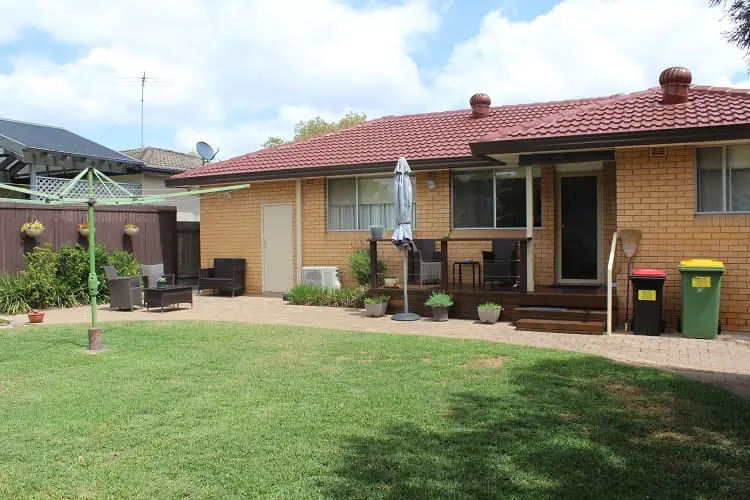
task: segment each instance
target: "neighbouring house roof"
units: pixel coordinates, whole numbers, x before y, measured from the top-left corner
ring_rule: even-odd
[[[203,163],[201,158],[194,155],[156,147],[149,146],[136,149],[126,150],[121,152],[127,155],[140,160],[145,164],[143,170],[168,173],[177,173],[200,167]]]
[[[16,155],[28,163],[32,162],[32,156],[36,154],[57,154],[97,160],[109,161],[136,166],[140,166],[141,162],[114,150],[59,127],[5,119],[0,119],[0,147]]]
[[[472,110],[463,110],[380,118],[314,138],[261,150],[176,175],[167,182],[172,185],[181,185],[266,178],[352,173],[353,166],[379,168],[392,167],[399,156],[404,156],[413,164],[426,168],[437,165],[439,160],[466,159],[479,162],[491,154],[551,152],[565,150],[611,149],[618,146],[660,144],[750,138],[750,91],[744,90],[691,85],[689,71],[677,67],[685,72],[687,81],[665,81],[666,87],[599,98],[492,107],[487,118],[473,118]],[[686,102],[664,104],[665,94],[672,83],[680,87]]]

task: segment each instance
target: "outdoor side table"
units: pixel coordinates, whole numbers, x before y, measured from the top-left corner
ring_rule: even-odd
[[[193,303],[193,288],[189,285],[169,285],[162,288],[151,287],[144,289],[144,303],[148,311],[152,307],[160,307],[163,314],[165,308],[176,304],[179,309],[179,304],[185,304],[189,303],[192,309]]]
[[[478,261],[455,261],[453,264],[453,284],[455,287],[456,281],[456,269],[458,266],[458,282],[460,286],[462,283],[462,266],[471,266],[472,276],[472,288],[475,289],[476,287],[477,276],[479,280],[479,284],[481,287],[481,263]]]

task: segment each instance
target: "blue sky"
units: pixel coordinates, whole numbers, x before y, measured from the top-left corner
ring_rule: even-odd
[[[143,72],[162,80],[146,84],[145,139],[146,144],[188,151],[199,138],[221,148],[223,157],[253,151],[269,135],[291,136],[294,122],[320,114],[331,120],[350,110],[364,111],[371,117],[465,107],[471,93],[488,92],[496,105],[633,91],[655,85],[660,69],[677,64],[690,67],[696,83],[750,87],[742,54],[720,36],[727,27],[718,10],[706,7],[707,0],[390,0],[184,0],[176,10],[173,2],[146,0],[68,0],[64,5],[34,0],[9,5],[4,12],[5,28],[0,34],[0,113],[1,117],[60,125],[119,150],[140,146],[140,87],[133,79]],[[693,34],[685,40],[675,35],[681,32]]]

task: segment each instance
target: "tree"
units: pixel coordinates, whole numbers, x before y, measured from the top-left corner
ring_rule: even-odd
[[[366,121],[367,118],[365,113],[359,113],[351,111],[338,121],[328,122],[319,116],[308,120],[304,120],[295,124],[293,141],[304,140],[331,132],[339,129],[356,125]],[[283,138],[276,136],[272,136],[261,145],[264,147],[269,147],[281,145],[287,142]]]
[[[750,56],[750,0],[709,0],[710,7],[721,7],[726,13],[733,26],[731,30],[724,34],[730,42],[738,46]]]

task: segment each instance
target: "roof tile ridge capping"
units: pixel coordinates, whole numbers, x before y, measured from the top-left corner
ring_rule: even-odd
[[[477,142],[484,142],[504,139],[513,134],[523,131],[528,131],[542,125],[547,125],[552,124],[562,119],[567,118],[593,110],[601,108],[636,97],[649,94],[660,88],[650,88],[644,90],[628,93],[623,93],[588,99],[585,98],[577,100],[585,103],[580,106],[566,110],[554,112],[532,120],[518,124],[498,129],[477,139]]]
[[[703,85],[691,85],[690,89],[693,91],[722,94],[732,94],[750,96],[750,88],[726,87],[713,86]]]
[[[36,126],[64,130],[68,132],[74,133],[62,126],[45,124],[35,122],[5,118],[0,117],[0,121],[2,121],[20,124]]]

